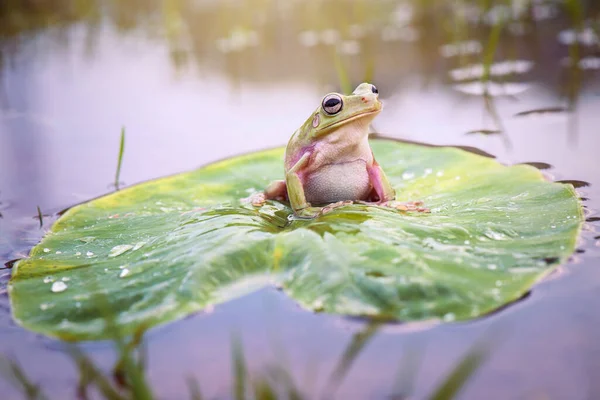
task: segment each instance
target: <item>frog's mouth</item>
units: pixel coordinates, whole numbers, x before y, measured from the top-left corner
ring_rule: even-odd
[[[346,119],[329,124],[319,128],[317,132],[321,133],[328,130],[344,125],[362,118],[364,118],[372,115],[373,117],[383,110],[381,106],[380,108],[372,110],[373,111],[368,111],[353,115]]]

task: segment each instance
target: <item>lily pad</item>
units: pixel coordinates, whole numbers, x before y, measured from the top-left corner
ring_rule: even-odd
[[[355,316],[368,316],[405,321],[431,320],[463,320],[480,316],[523,296],[533,284],[571,256],[583,219],[580,203],[572,185],[547,182],[538,170],[528,165],[504,166],[493,159],[450,147],[430,147],[387,140],[372,140],[373,151],[402,200],[423,200],[432,213],[407,213],[380,207],[357,205],[345,206],[314,220],[291,220],[288,204],[270,201],[260,209],[239,201],[282,176],[283,148],[258,152],[217,162],[194,171],[143,183],[68,209],[26,259],[17,262],[9,287],[14,318],[23,326],[44,334],[71,340],[107,338],[105,315],[108,306],[124,333],[172,321],[267,286],[277,286],[308,310]]]

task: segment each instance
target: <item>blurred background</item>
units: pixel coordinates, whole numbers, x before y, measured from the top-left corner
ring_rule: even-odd
[[[22,257],[43,233],[36,215],[38,206],[47,226],[59,210],[113,190],[121,127],[127,130],[121,180],[128,184],[191,169],[221,158],[284,144],[329,91],[348,92],[364,80],[377,84],[385,109],[371,127],[376,134],[438,145],[464,145],[488,153],[507,163],[532,163],[554,179],[572,181],[583,198],[588,219],[576,255],[554,278],[538,285],[526,299],[495,314],[473,322],[426,328],[412,325],[383,326],[371,335],[334,395],[341,399],[424,398],[476,340],[498,329],[505,334],[458,397],[472,399],[591,399],[600,397],[600,315],[600,237],[597,211],[600,205],[600,2],[593,0],[341,0],[1,0],[0,5],[0,262]],[[209,398],[228,398],[232,385],[230,340],[232,332],[240,332],[250,370],[258,371],[281,360],[307,394],[316,396],[347,346],[371,328],[363,321],[307,313],[275,289],[262,291],[216,308],[212,313],[198,315],[149,332],[147,374],[159,398],[176,399],[187,397],[186,378],[195,377]],[[74,398],[78,376],[58,343],[20,329],[12,322],[5,287],[11,271],[5,268],[0,279],[0,353],[14,357],[53,398]],[[103,368],[109,368],[115,357],[109,344],[85,344],[85,349]],[[416,352],[419,356],[409,384],[398,390],[402,361]],[[0,380],[2,398],[20,398],[20,392]]]

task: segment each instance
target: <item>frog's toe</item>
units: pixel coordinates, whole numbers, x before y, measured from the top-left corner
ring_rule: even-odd
[[[321,214],[325,214],[333,210],[333,209],[353,204],[353,201],[349,200],[345,200],[347,201],[340,201],[333,203],[329,204],[322,209]]]
[[[261,207],[265,204],[266,200],[266,197],[263,191],[259,193],[256,193],[246,198],[242,199],[243,202],[246,202],[252,204],[252,206],[257,207]]]
[[[430,208],[423,207],[424,202],[420,200],[407,202],[400,202],[394,200],[388,201],[381,204],[386,207],[394,208],[400,211],[408,212],[409,211],[428,213],[430,212]]]
[[[317,217],[321,215],[323,211],[323,208],[317,207],[309,207],[311,206],[298,210],[297,209],[294,213],[295,217],[302,219],[312,219]]]

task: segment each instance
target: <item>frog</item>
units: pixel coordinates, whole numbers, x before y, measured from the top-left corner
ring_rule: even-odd
[[[349,96],[334,92],[326,94],[317,108],[293,134],[289,140],[285,150],[284,161],[285,179],[272,181],[264,191],[253,195],[247,199],[256,207],[262,207],[267,200],[289,201],[295,217],[303,219],[313,219],[329,212],[336,208],[356,203],[394,208],[398,210],[428,212],[421,201],[406,202],[402,203],[395,200],[396,193],[382,168],[377,162],[369,143],[369,127],[374,118],[383,110],[383,104],[379,99],[379,92],[376,86],[363,81]]]

